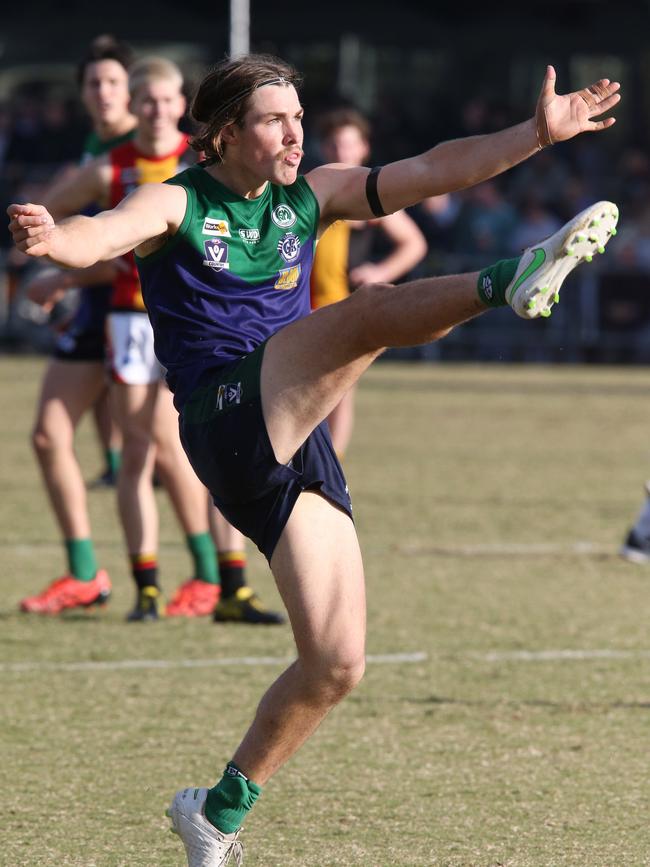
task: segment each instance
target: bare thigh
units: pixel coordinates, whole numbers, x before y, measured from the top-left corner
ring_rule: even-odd
[[[363,665],[366,621],[364,571],[355,527],[350,517],[319,494],[305,491],[298,499],[271,559],[271,568],[291,621],[299,657],[311,669],[352,669]]]
[[[83,414],[91,408],[106,386],[105,371],[102,362],[67,362],[54,359],[49,362],[43,381],[37,411],[35,426],[36,432],[44,433],[52,440],[70,440]]]

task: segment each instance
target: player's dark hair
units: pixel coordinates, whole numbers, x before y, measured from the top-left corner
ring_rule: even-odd
[[[321,141],[327,139],[335,132],[344,127],[351,126],[357,129],[367,143],[370,139],[371,129],[369,121],[355,108],[346,106],[329,110],[318,117],[316,124],[317,135]]]
[[[190,115],[202,126],[190,142],[193,148],[204,153],[207,160],[214,163],[222,161],[224,152],[223,131],[228,125],[235,123],[241,126],[247,110],[250,96],[260,87],[273,84],[300,86],[301,76],[291,65],[272,55],[250,54],[236,59],[225,59],[215,66],[202,81],[191,104]]]
[[[79,63],[77,69],[77,85],[82,86],[86,70],[89,65],[104,60],[114,60],[128,70],[134,59],[134,52],[128,44],[116,39],[113,35],[105,34],[97,37],[91,42],[86,53]]]

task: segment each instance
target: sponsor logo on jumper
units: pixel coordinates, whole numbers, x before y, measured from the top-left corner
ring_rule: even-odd
[[[492,299],[493,295],[493,288],[491,279],[488,275],[484,275],[482,283],[482,287],[485,295],[488,300]]]
[[[255,228],[250,228],[240,228],[238,231],[240,237],[245,243],[253,245],[257,244],[260,240],[260,233],[259,229]]]
[[[278,243],[277,248],[282,258],[289,263],[298,258],[300,250],[301,244],[299,237],[295,234],[290,232],[282,236]]]
[[[219,386],[217,393],[216,410],[222,410],[226,407],[240,404],[242,397],[242,386],[240,381],[236,383],[226,383]]]
[[[228,223],[226,220],[211,218],[205,218],[202,231],[205,234],[226,237],[231,237]]]
[[[203,265],[216,270],[229,269],[230,265],[228,260],[229,256],[228,244],[216,238],[204,241],[205,258],[203,261]]]
[[[289,228],[295,224],[297,219],[296,214],[290,206],[286,204],[280,204],[275,207],[272,213],[272,220],[279,228]]]
[[[274,285],[274,288],[280,290],[288,290],[293,289],[297,286],[301,273],[301,264],[296,265],[279,271],[277,280]]]

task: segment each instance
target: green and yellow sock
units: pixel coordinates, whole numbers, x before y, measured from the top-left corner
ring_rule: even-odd
[[[260,795],[263,789],[246,777],[234,763],[229,762],[219,783],[208,791],[205,806],[205,818],[220,831],[226,834],[234,833],[243,823],[246,816]]]
[[[515,275],[521,257],[511,259],[501,260],[481,271],[477,283],[477,291],[482,302],[489,307],[497,307],[507,305],[505,294],[506,289]]]
[[[210,584],[219,585],[219,574],[217,566],[217,558],[214,543],[211,536],[208,532],[194,534],[188,534],[186,537],[186,542],[193,560],[194,573],[192,577]]]
[[[93,544],[91,539],[66,539],[65,544],[67,556],[69,574],[81,581],[88,582],[94,579],[98,567]]]

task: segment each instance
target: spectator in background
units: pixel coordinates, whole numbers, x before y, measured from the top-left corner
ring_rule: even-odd
[[[514,228],[510,236],[510,252],[515,255],[541,238],[548,237],[558,230],[562,223],[544,204],[544,199],[539,190],[531,188],[524,197],[520,207]]]
[[[516,209],[503,197],[498,182],[492,179],[463,192],[461,208],[454,228],[453,241],[454,252],[462,254],[464,262],[469,267],[471,260],[481,261],[510,254],[510,240],[516,224]]]

